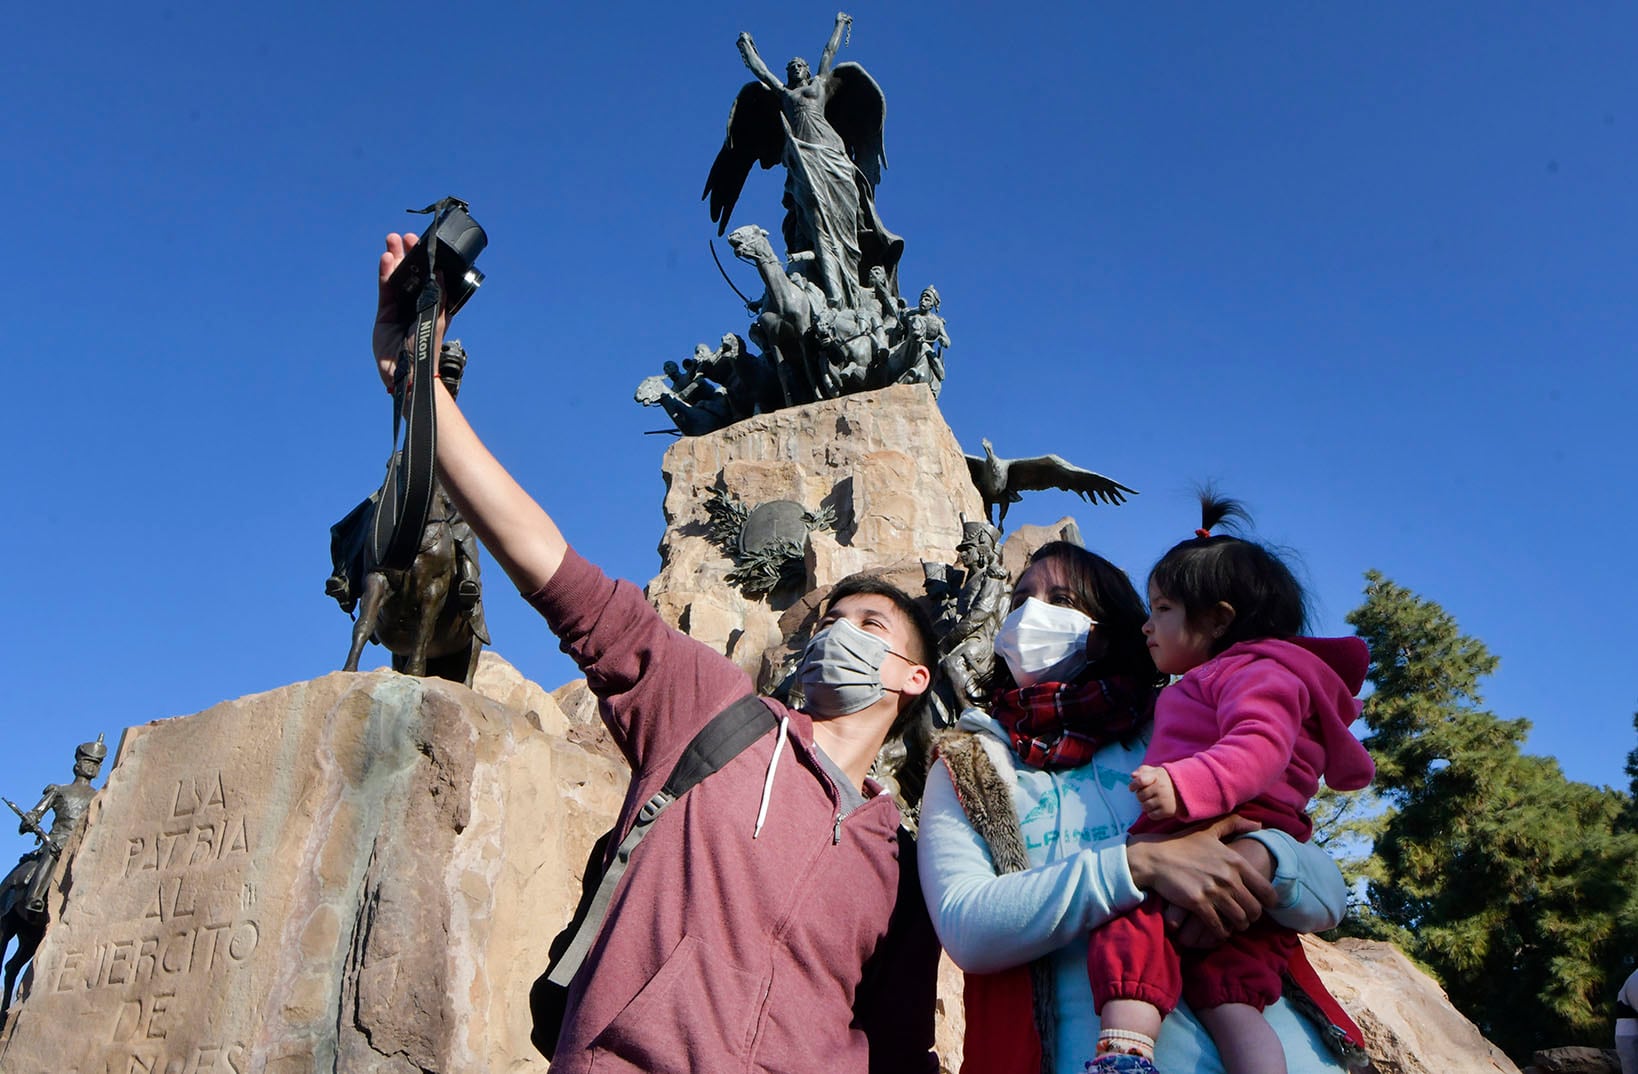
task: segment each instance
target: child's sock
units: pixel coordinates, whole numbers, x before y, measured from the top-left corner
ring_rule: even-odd
[[[1114,1054],[1135,1055],[1152,1060],[1154,1056],[1155,1042],[1153,1038],[1137,1032],[1115,1029],[1102,1029],[1099,1034],[1096,1045],[1096,1055]]]
[[[1096,1057],[1085,1064],[1086,1074],[1159,1074],[1153,1063],[1155,1041],[1147,1035],[1125,1030],[1105,1029],[1100,1031],[1096,1046]]]

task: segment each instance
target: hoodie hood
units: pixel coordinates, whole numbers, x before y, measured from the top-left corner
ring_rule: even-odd
[[[1349,728],[1359,716],[1363,705],[1355,696],[1363,686],[1370,661],[1369,649],[1360,638],[1359,637],[1264,639],[1236,644],[1222,655],[1242,653],[1279,662],[1302,681],[1310,696],[1314,737],[1324,746],[1325,758],[1322,774],[1327,785],[1338,791],[1354,791],[1367,786],[1375,774],[1374,761]]]

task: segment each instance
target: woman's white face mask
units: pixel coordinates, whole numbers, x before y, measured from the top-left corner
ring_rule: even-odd
[[[1096,621],[1076,609],[1047,603],[1030,596],[1003,620],[994,643],[995,653],[1004,660],[1019,686],[1032,686],[1042,681],[1069,681],[1086,666],[1088,641]]]

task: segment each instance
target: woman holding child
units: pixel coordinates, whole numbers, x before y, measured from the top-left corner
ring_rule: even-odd
[[[1079,546],[1055,541],[1036,552],[1013,592],[1012,611],[996,640],[997,668],[989,713],[970,708],[941,746],[921,810],[918,858],[924,895],[943,945],[966,974],[965,1074],[1082,1072],[1102,1042],[1088,971],[1088,939],[1096,930],[1138,908],[1151,892],[1172,906],[1166,916],[1183,944],[1214,944],[1251,926],[1264,911],[1278,926],[1304,933],[1333,927],[1344,910],[1347,889],[1327,854],[1282,831],[1228,817],[1192,834],[1127,835],[1143,811],[1128,782],[1144,761],[1157,694],[1163,683],[1143,630],[1149,613],[1122,571]],[[1224,1071],[1224,1059],[1200,1020],[1185,1003],[1165,1018],[1153,1045],[1153,1068],[1175,1074]],[[1334,1025],[1325,1032],[1281,998],[1262,1011],[1284,1051],[1284,1067],[1292,1074],[1342,1071],[1323,1040],[1341,1037]],[[1095,1069],[1127,1069],[1111,1055]]]

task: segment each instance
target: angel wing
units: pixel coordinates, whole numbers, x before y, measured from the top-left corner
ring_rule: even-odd
[[[712,165],[702,193],[702,200],[710,199],[711,220],[719,224],[719,236],[723,234],[753,163],[759,163],[763,169],[770,169],[781,161],[785,137],[779,101],[775,93],[757,80],[743,85],[731,107],[725,140]]]
[[[1100,474],[1073,465],[1054,453],[1042,456],[1006,460],[1006,491],[1010,493],[1053,488],[1074,492],[1090,502],[1123,503],[1128,494],[1136,495],[1136,491]]]
[[[879,185],[881,172],[887,165],[884,145],[885,97],[879,86],[862,66],[854,62],[844,62],[833,67],[829,76],[833,81],[833,87],[826,105],[825,119],[843,140],[853,161],[869,181],[873,189]]]

